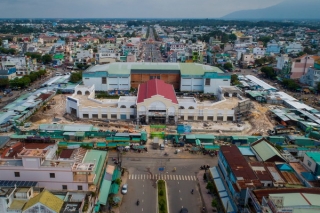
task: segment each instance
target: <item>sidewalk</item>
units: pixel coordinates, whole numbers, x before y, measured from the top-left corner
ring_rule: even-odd
[[[123,196],[122,192],[121,194],[121,189],[123,185],[127,183],[128,177],[128,171],[126,171],[122,177],[121,175],[121,179],[122,181],[117,195],[113,195],[116,197],[119,197],[121,200],[118,206],[119,207],[113,207],[111,210],[112,213],[120,213],[120,207],[122,202]],[[108,212],[107,210],[106,212]]]
[[[197,177],[199,181],[199,189],[203,204],[205,206],[206,210],[206,212],[208,212],[212,211],[212,206],[211,204],[213,199],[212,195],[207,193],[209,191],[206,189],[207,183],[203,179],[204,170],[200,170],[197,175]]]

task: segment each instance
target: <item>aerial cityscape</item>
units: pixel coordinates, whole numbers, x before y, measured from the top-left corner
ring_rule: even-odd
[[[244,0],[241,4],[236,0],[194,2],[174,0],[161,2],[126,0],[64,1],[60,0],[44,1],[32,0],[28,1],[0,1],[0,213],[238,213],[320,213],[320,17],[319,13],[320,1],[274,0],[266,1]]]

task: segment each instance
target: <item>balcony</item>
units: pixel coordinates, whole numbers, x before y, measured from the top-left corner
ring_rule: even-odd
[[[76,182],[84,182],[86,183],[93,184],[96,177],[96,174],[74,174],[73,177],[73,181]]]

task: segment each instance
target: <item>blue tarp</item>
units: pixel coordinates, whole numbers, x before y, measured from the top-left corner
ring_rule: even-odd
[[[310,172],[301,172],[301,175],[308,181],[314,181],[315,179],[314,175]]]
[[[294,170],[291,168],[292,167],[286,164],[280,164],[276,166],[278,167],[277,168],[281,171],[289,171],[289,172]]]

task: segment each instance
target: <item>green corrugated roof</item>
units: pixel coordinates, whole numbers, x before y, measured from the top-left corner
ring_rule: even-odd
[[[214,145],[206,145],[204,146],[203,146],[205,150],[219,150],[220,148],[220,146]]]
[[[283,158],[279,152],[271,145],[268,143],[264,141],[261,141],[256,144],[255,144],[251,147],[256,151],[263,161],[265,161],[271,158],[276,155],[282,158],[283,160]]]
[[[99,198],[99,203],[103,205],[106,205],[108,196],[110,191],[111,185],[111,181],[103,179],[100,189]]]
[[[248,137],[246,136],[231,136],[232,140],[248,140]]]
[[[213,139],[214,141],[215,137],[214,135],[206,134],[195,134],[195,138],[200,139],[200,140],[203,139]]]
[[[316,163],[320,163],[320,153],[314,152],[306,152],[305,154],[316,162]]]
[[[187,135],[185,136],[187,140],[190,139],[196,139],[196,135],[192,134]]]
[[[94,161],[96,162],[96,166],[94,168],[94,173],[95,173],[97,178],[95,178],[94,183],[96,185],[100,176],[101,173],[103,169],[103,165],[107,155],[107,153],[106,151],[92,150],[88,150],[83,161],[85,163],[94,162]]]
[[[106,147],[106,142],[98,142],[97,145],[97,147],[103,148],[101,147]]]
[[[131,144],[128,142],[120,142],[116,143],[109,143],[105,146],[110,147],[125,146],[129,146]]]
[[[9,137],[12,139],[26,139],[27,137],[31,137],[34,135],[18,135],[14,134]]]
[[[53,59],[64,59],[64,54],[55,54],[53,57]]]
[[[204,72],[212,72],[223,73],[223,71],[216,67],[205,65],[193,63],[180,63],[180,71],[182,76],[185,75],[190,76],[194,75],[198,75],[202,76],[206,73]]]

